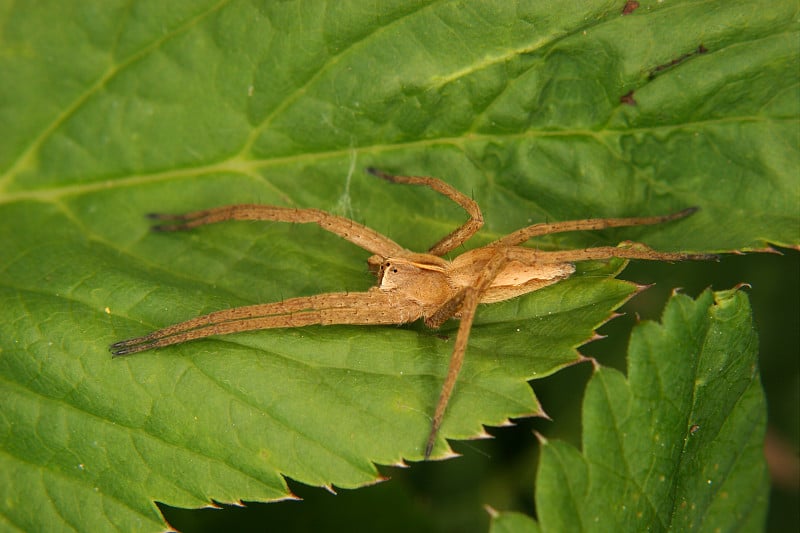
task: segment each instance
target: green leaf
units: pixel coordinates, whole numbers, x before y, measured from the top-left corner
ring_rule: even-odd
[[[0,506],[4,524],[21,529],[164,529],[154,500],[185,507],[290,497],[283,475],[314,485],[357,487],[380,479],[375,466],[419,458],[452,345],[453,324],[436,333],[417,326],[377,328],[339,326],[250,333],[188,344],[111,361],[107,344],[213,310],[329,291],[364,290],[371,284],[363,252],[313,227],[234,223],[181,234],[152,234],[143,215],[249,202],[325,209],[363,222],[412,249],[424,250],[464,220],[459,208],[427,191],[388,185],[362,174],[363,166],[442,177],[479,201],[488,222],[471,247],[536,221],[665,213],[697,204],[702,210],[692,218],[664,226],[555,236],[540,245],[565,248],[639,240],[666,250],[720,251],[798,245],[798,30],[796,6],[772,2],[646,4],[625,18],[615,2],[589,2],[573,12],[557,2],[382,3],[380,7],[312,2],[48,2],[7,4],[0,8],[0,244],[0,368],[3,414],[0,418]],[[482,426],[542,412],[525,380],[547,375],[580,359],[575,350],[635,289],[611,278],[620,264],[583,266],[575,278],[526,297],[482,310],[472,334],[465,366],[442,429],[442,439],[482,435]],[[619,100],[633,89],[634,106]],[[667,70],[654,69],[686,56]],[[688,56],[702,44],[709,52]],[[435,453],[447,454],[443,439]]]
[[[683,295],[675,295],[667,305],[661,323],[643,322],[635,328],[630,342],[628,378],[615,370],[600,367],[591,379],[584,398],[582,454],[564,442],[544,443],[536,488],[536,504],[541,528],[546,531],[639,531],[643,530],[712,531],[735,529],[755,531],[764,527],[769,482],[763,453],[766,407],[757,369],[758,338],[754,330],[747,295],[737,290],[714,293],[706,291],[695,301]]]

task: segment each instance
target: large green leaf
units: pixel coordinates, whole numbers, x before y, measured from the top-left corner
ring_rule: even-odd
[[[365,290],[371,281],[363,262],[368,254],[313,227],[237,223],[180,234],[151,234],[143,214],[154,211],[178,212],[228,203],[255,202],[326,209],[362,221],[413,249],[423,250],[464,220],[459,209],[428,191],[387,185],[360,173],[364,166],[440,176],[477,199],[488,219],[480,243],[534,221],[660,213],[698,204],[702,210],[690,219],[659,227],[558,236],[547,246],[584,246],[636,239],[667,250],[731,250],[798,244],[798,94],[797,7],[774,2],[648,3],[624,18],[616,2],[585,3],[582,12],[566,12],[561,2],[384,3],[380,8],[346,4],[230,1],[153,3],[67,2],[4,4],[0,12],[0,170],[0,374],[2,379],[2,517],[9,528],[157,529],[164,526],[152,500],[188,507],[216,501],[273,500],[289,496],[283,475],[311,484],[356,487],[380,478],[373,464],[418,459],[452,344],[453,324],[437,335],[420,327],[386,328],[333,327],[261,332],[200,342],[111,361],[106,345],[210,310],[336,290]],[[542,412],[525,380],[546,375],[580,358],[575,350],[635,288],[609,277],[620,265],[586,265],[573,279],[530,296],[483,310],[473,331],[466,363],[442,429],[442,438],[479,436],[482,425]],[[442,439],[435,454],[447,454]]]
[[[732,530],[757,531],[763,527],[766,512],[768,477],[763,453],[766,407],[757,369],[758,343],[746,294],[734,290],[715,293],[707,291],[695,301],[681,294],[673,297],[665,310],[662,324],[646,322],[636,326],[630,342],[628,378],[613,369],[599,368],[591,380],[584,400],[582,453],[563,441],[544,442],[536,487],[537,524],[513,514],[501,513],[494,520],[494,529],[503,530],[509,522],[543,531],[709,531]]]

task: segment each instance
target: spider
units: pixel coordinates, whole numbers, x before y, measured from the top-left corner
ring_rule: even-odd
[[[297,223],[314,223],[373,254],[367,261],[378,282],[366,292],[334,292],[218,311],[164,328],[144,336],[121,341],[109,346],[113,356],[121,356],[211,336],[254,330],[331,324],[392,325],[408,323],[421,319],[428,327],[436,329],[453,317],[460,320],[447,373],[433,414],[423,456],[429,460],[464,358],[469,335],[478,304],[499,302],[535,291],[569,277],[575,270],[573,262],[616,258],[673,261],[714,259],[714,255],[655,251],[641,244],[627,243],[623,246],[604,246],[562,251],[544,251],[519,245],[533,237],[563,232],[666,223],[689,216],[698,210],[693,207],[668,215],[646,217],[592,219],[536,224],[520,229],[485,246],[467,251],[451,260],[442,258],[473,236],[483,226],[483,216],[476,202],[443,181],[433,177],[392,175],[369,167],[366,172],[393,183],[426,186],[454,201],[469,214],[469,220],[439,241],[424,253],[417,253],[404,248],[385,236],[352,220],[312,208],[305,209],[249,204],[231,205],[177,215],[152,213],[147,217],[163,222],[151,228],[155,231],[177,231],[229,220],[258,220]]]

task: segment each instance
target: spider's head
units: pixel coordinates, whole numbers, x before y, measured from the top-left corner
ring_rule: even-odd
[[[415,278],[419,277],[421,272],[419,268],[412,263],[401,259],[388,258],[381,263],[377,272],[378,284],[381,289],[385,291],[391,291],[396,290],[414,283]]]
[[[448,282],[446,271],[447,262],[443,259],[425,254],[416,255],[408,257],[386,258],[380,263],[377,271],[378,285],[381,291],[392,292],[401,295],[407,299],[424,305],[436,303],[447,299],[452,292],[452,288]]]

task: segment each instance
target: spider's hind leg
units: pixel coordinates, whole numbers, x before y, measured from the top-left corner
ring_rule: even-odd
[[[417,320],[421,314],[421,308],[398,306],[392,298],[381,291],[373,290],[367,292],[353,293],[330,293],[290,299],[278,302],[233,308],[211,313],[160,329],[146,335],[117,342],[109,346],[113,356],[122,356],[212,336],[255,330],[298,327],[313,325],[351,324],[358,325],[381,325],[400,324]]]

